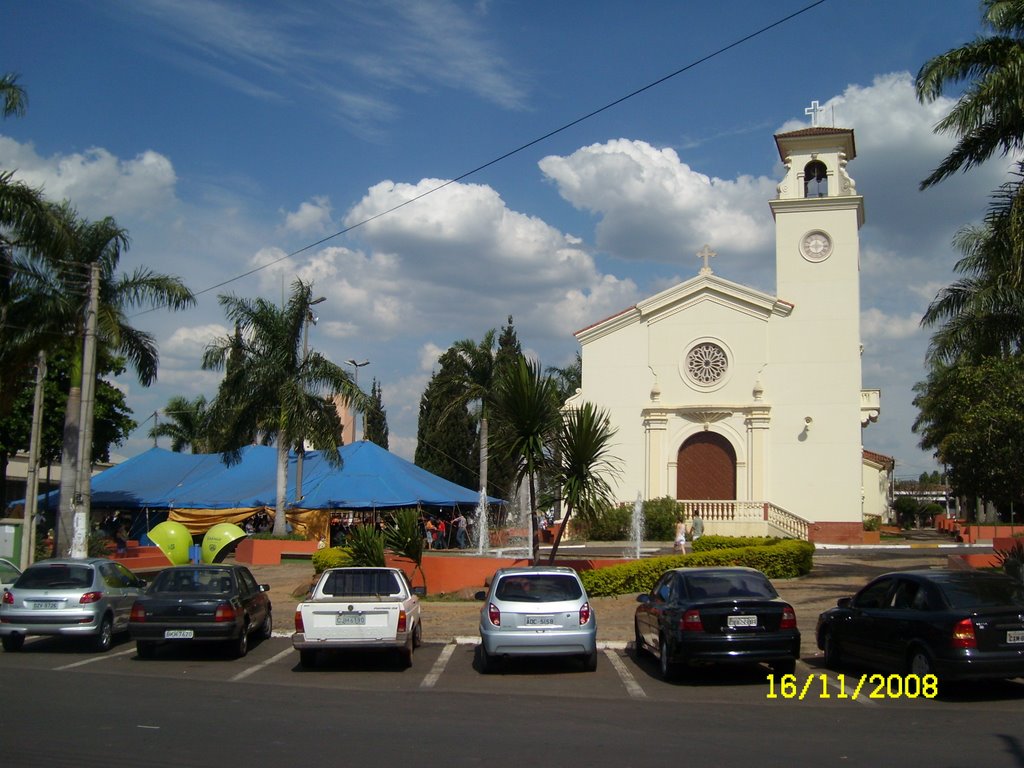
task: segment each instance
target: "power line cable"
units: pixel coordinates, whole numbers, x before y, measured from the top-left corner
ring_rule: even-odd
[[[309,250],[394,212],[482,171],[623,103],[735,48],[827,2],[827,0],[816,0],[810,4],[713,51],[674,71],[590,112],[521,145],[495,158],[387,209],[357,222],[287,254],[247,271],[198,291],[194,295],[198,297],[299,255]],[[161,304],[139,312],[134,316],[147,314],[165,306]]]

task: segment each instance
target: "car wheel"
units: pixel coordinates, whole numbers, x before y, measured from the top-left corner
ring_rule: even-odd
[[[786,659],[786,660],[771,662],[771,670],[777,675],[794,675],[796,668],[796,659]]]
[[[232,654],[235,658],[241,658],[245,657],[248,651],[248,644],[249,626],[247,622],[243,627],[238,638],[230,642],[231,646]]]
[[[486,651],[482,643],[477,646],[477,656],[479,669],[482,674],[490,674],[496,672],[497,660]]]
[[[108,615],[103,617],[100,624],[99,632],[95,637],[93,642],[94,648],[97,652],[106,652],[112,647],[113,641],[113,623],[111,617]]]
[[[594,652],[584,655],[583,662],[584,671],[589,672],[593,672],[597,670],[598,656],[598,652],[595,650]]]
[[[663,680],[669,681],[675,678],[677,674],[678,666],[670,660],[669,653],[669,647],[667,639],[663,637],[660,639],[659,652],[660,673]]]
[[[13,633],[0,637],[0,641],[4,650],[8,652],[16,652],[21,650],[25,641],[25,636],[17,633]]]
[[[142,659],[151,659],[155,657],[156,651],[156,643],[148,641],[141,641],[141,640],[136,643],[137,656]]]
[[[825,633],[823,640],[824,662],[826,667],[833,670],[838,669],[842,663],[842,657],[838,640],[834,636],[833,632],[830,630]]]
[[[922,677],[929,675],[934,675],[934,665],[930,655],[924,648],[918,646],[912,649],[908,659],[907,668],[907,673]]]
[[[317,655],[317,651],[313,650],[300,650],[300,665],[305,669],[313,669],[316,665]]]
[[[419,648],[422,644],[422,634],[421,623],[417,622],[414,628],[413,637],[413,644],[415,648]]]
[[[405,646],[398,651],[399,666],[404,669],[412,667],[414,646],[413,637],[410,635],[406,642]]]
[[[638,657],[646,652],[646,648],[637,621],[634,622],[635,644],[635,652],[637,657]]]
[[[273,630],[273,620],[272,611],[268,608],[264,622],[261,626],[260,637],[263,639],[269,640],[272,636]]]

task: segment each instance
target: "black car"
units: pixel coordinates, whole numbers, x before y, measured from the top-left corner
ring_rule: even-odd
[[[228,647],[237,658],[247,654],[250,633],[257,632],[264,638],[269,638],[273,629],[272,608],[268,595],[269,585],[257,583],[249,569],[239,565],[185,565],[166,569],[158,574],[144,594],[135,601],[130,614],[129,631],[136,642],[139,658],[152,658],[160,642],[193,643],[214,641]]]
[[[872,669],[919,675],[933,674],[942,680],[1024,677],[1024,587],[1006,575],[992,572],[942,570],[894,572],[877,577],[852,597],[839,598],[836,606],[819,615],[816,632],[817,646],[824,651],[826,666],[835,669],[847,661]]]
[[[793,608],[781,599],[767,577],[758,570],[739,567],[689,568],[670,570],[663,575],[649,594],[639,594],[635,618],[635,641],[638,654],[648,649],[659,657],[662,677],[670,680],[681,668],[701,664],[730,663],[767,663],[779,674],[793,673],[800,650],[800,637]]]

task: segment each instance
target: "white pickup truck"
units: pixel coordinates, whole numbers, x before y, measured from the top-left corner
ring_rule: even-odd
[[[404,572],[396,568],[364,567],[344,567],[325,570],[305,601],[297,605],[295,615],[295,632],[292,637],[293,648],[299,651],[301,665],[306,668],[314,667],[320,651],[342,651],[350,649],[394,649],[403,667],[411,666],[414,647],[420,646],[422,634],[419,596],[425,593],[422,587],[411,588]]]

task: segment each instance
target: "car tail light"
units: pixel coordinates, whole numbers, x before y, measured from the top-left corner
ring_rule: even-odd
[[[296,609],[294,617],[294,621],[295,631],[299,633],[304,633],[304,626],[303,617],[300,609]]]
[[[590,605],[589,607],[589,602],[585,602],[581,607],[579,611],[579,623],[581,626],[587,624],[590,620],[592,611]]]
[[[407,614],[404,609],[399,611],[398,621],[397,632],[405,632],[407,629]]]
[[[691,609],[686,611],[680,620],[679,625],[680,630],[684,632],[703,632],[703,626],[699,611],[696,609]]]
[[[796,629],[797,626],[795,612],[791,606],[786,605],[783,609],[781,621],[779,626],[780,630],[787,630]]]
[[[3,604],[14,605],[14,598],[13,593],[7,590],[4,590],[2,600]]]
[[[138,623],[146,621],[146,614],[144,606],[139,602],[135,602],[132,607],[130,615],[130,621]]]
[[[972,649],[977,647],[977,643],[973,621],[969,618],[960,621],[954,626],[952,636],[952,647],[958,649]]]
[[[501,617],[499,609],[491,602],[488,606],[488,618],[491,624],[495,626],[501,626]]]
[[[80,599],[80,604],[89,604],[97,602],[101,600],[103,596],[103,593],[98,591],[91,591],[83,594]]]
[[[236,612],[234,607],[229,603],[222,603],[217,606],[214,618],[215,622],[233,622],[236,618]]]

